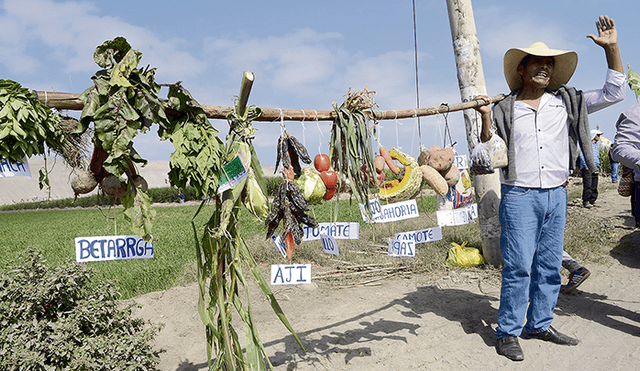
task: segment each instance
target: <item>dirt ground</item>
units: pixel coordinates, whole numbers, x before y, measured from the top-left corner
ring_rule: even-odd
[[[590,369],[624,370],[637,369],[640,364],[640,282],[637,275],[640,264],[640,246],[634,242],[640,239],[640,231],[633,230],[629,198],[622,198],[613,188],[601,193],[596,209],[584,210],[610,218],[621,241],[632,241],[633,248],[612,252],[610,265],[587,265],[593,275],[572,295],[560,294],[553,324],[556,329],[582,340],[576,347],[561,346],[536,340],[520,340],[526,359],[522,362],[512,362],[496,353],[494,331],[496,327],[500,287],[499,280],[490,279],[474,273],[450,271],[446,277],[416,276],[379,281],[376,286],[360,286],[338,289],[314,282],[310,285],[272,287],[284,311],[306,348],[304,353],[272,311],[265,299],[253,288],[252,304],[260,335],[275,370],[347,370],[364,371],[387,370],[446,370],[461,369],[484,370],[504,369],[533,370]],[[162,358],[158,368],[168,371],[207,370],[205,333],[196,308],[198,293],[196,284],[147,294],[133,299],[143,306],[135,314],[151,322],[165,324],[154,343]],[[580,203],[569,199],[570,207],[579,207]]]

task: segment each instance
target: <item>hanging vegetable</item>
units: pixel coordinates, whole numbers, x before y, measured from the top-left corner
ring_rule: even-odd
[[[311,198],[314,203],[318,202],[323,197],[325,188],[320,178],[309,173],[313,169],[305,169],[303,174],[299,161],[309,164],[312,162],[305,147],[293,136],[285,130],[278,140],[276,170],[282,164],[284,181],[279,187],[272,203],[272,209],[265,221],[267,232],[266,238],[271,238],[281,221],[283,225],[282,238],[287,247],[287,258],[291,260],[295,245],[301,243],[303,234],[301,224],[305,224],[313,228],[317,228],[318,222],[305,212],[310,210],[307,198]],[[302,184],[308,194],[306,199],[298,184]],[[309,183],[308,191],[305,183]],[[297,175],[298,181],[293,180]]]
[[[364,91],[353,92],[349,89],[344,103],[339,107],[334,106],[336,113],[336,118],[333,123],[329,155],[333,169],[348,180],[353,194],[359,202],[368,206],[371,185],[377,184],[375,177],[375,168],[371,142],[372,136],[368,126],[369,117],[364,113],[373,109],[376,105],[372,97],[375,92],[369,92],[365,87]],[[341,183],[335,187],[340,189]],[[343,178],[339,175],[338,179]]]

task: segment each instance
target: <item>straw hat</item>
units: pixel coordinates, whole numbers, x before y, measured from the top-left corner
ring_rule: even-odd
[[[550,80],[548,88],[552,90],[556,90],[562,85],[567,83],[572,76],[577,66],[578,60],[578,56],[576,52],[550,49],[542,42],[537,42],[526,48],[513,48],[508,50],[505,54],[503,61],[504,74],[509,88],[513,91],[523,86],[522,77],[517,71],[517,67],[526,55],[543,56],[543,57],[550,56],[554,57],[554,68],[553,75]]]

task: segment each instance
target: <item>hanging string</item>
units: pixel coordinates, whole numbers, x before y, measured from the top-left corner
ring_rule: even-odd
[[[399,122],[397,118],[397,111],[394,110],[395,115],[396,131],[396,139],[397,143],[396,148],[399,150],[403,148],[399,145],[399,137],[398,126],[400,126],[403,124]]]
[[[286,125],[285,127],[283,111],[281,108],[277,108],[280,110],[280,114],[279,119],[280,117],[280,122],[281,134],[284,134],[286,130]]]
[[[321,138],[318,149],[318,153],[321,154],[322,152],[322,145],[324,141],[324,135],[319,125],[318,115],[316,110],[314,110],[315,114],[315,121]]]
[[[305,133],[306,129],[304,123],[306,117],[305,112],[304,110],[301,110],[303,114],[303,118],[301,122],[302,128],[302,142],[305,147],[306,147]]]
[[[450,110],[448,103],[441,103],[441,107],[442,105],[447,107],[447,112],[443,114],[444,119],[445,123],[444,134],[443,147],[441,148],[446,148],[446,144],[447,138],[447,136],[452,147],[456,144],[452,141],[449,125],[448,122],[449,109]]]
[[[416,94],[416,108],[420,108],[419,95],[419,90],[418,67],[418,63],[417,40],[417,30],[416,13],[415,0],[413,0],[413,14],[414,48],[414,56],[415,72]],[[422,147],[421,134],[421,126],[420,117],[416,114],[418,130],[419,144]]]

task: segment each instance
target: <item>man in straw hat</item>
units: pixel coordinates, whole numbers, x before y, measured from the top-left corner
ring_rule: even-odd
[[[512,93],[493,107],[493,120],[497,134],[506,142],[509,165],[501,170],[501,201],[499,211],[501,226],[500,244],[503,261],[501,297],[496,333],[498,353],[514,361],[520,361],[525,358],[517,337],[538,339],[565,345],[577,345],[579,340],[557,332],[551,325],[561,283],[561,268],[567,209],[566,181],[577,159],[578,143],[583,148],[592,148],[587,114],[625,99],[625,76],[617,42],[617,32],[613,20],[606,16],[600,16],[596,24],[598,35],[587,36],[604,49],[608,66],[606,80],[603,89],[583,92],[566,86],[577,66],[578,57],[576,52],[550,49],[543,43],[537,42],[526,48],[514,48],[506,52],[503,63],[505,78]],[[482,115],[481,140],[485,142],[491,139],[491,108],[487,105],[476,108]],[[584,151],[586,161],[592,171],[596,170],[592,151]]]

